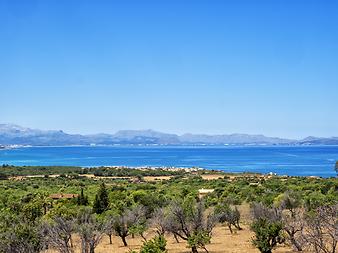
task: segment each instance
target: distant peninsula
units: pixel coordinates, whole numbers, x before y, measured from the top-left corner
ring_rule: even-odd
[[[238,134],[239,133],[218,135],[196,134],[185,134],[181,135],[164,133],[152,130],[123,130],[113,134],[104,134],[104,133],[88,135],[74,134],[68,134],[61,130],[43,130],[27,128],[13,124],[0,124],[0,147],[21,145],[36,146],[59,146],[82,145],[338,145],[338,137],[324,138],[311,136],[300,140],[280,138],[276,137],[269,137],[262,135]]]

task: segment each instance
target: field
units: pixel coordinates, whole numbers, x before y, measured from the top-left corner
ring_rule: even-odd
[[[244,228],[245,229],[234,234],[231,234],[228,229],[222,226],[217,226],[213,232],[213,238],[211,242],[207,247],[208,251],[211,253],[258,253],[259,251],[252,245],[251,240],[254,235],[246,225]],[[144,241],[138,237],[133,239],[133,238],[128,239],[129,245],[128,247],[124,247],[121,241],[118,237],[113,237],[113,243],[111,246],[109,243],[109,238],[105,236],[102,241],[97,248],[95,252],[98,253],[105,253],[109,252],[120,253],[127,253],[131,250],[138,250]],[[168,253],[191,253],[185,242],[181,240],[178,244],[172,236],[166,236]],[[294,252],[288,247],[284,246],[280,246],[273,252],[280,253],[289,253]],[[49,250],[45,253],[55,253],[57,251]],[[146,236],[150,238],[155,234],[149,233],[149,234]],[[79,245],[78,246],[76,253],[80,253]],[[77,237],[75,241],[79,244],[79,240]]]
[[[258,253],[259,251],[251,243],[254,233],[250,229],[248,224],[250,223],[250,211],[248,205],[242,205],[239,207],[243,220],[242,224],[243,229],[232,234],[226,226],[219,225],[215,227],[211,243],[206,247],[210,253]],[[131,238],[127,239],[129,243],[128,247],[124,247],[119,237],[113,236],[112,244],[109,244],[109,238],[105,235],[95,252],[100,253],[114,252],[115,253],[127,253],[131,250],[139,250],[144,240],[139,237]],[[191,252],[184,241],[176,242],[173,236],[166,235],[168,253],[189,253]],[[290,253],[294,251],[289,247],[284,245],[276,248],[275,253]],[[80,253],[80,249],[79,245],[80,241],[78,237],[75,237],[75,245],[77,245],[77,249],[76,253]],[[146,235],[147,240],[155,235],[155,232],[150,230]],[[55,253],[57,251],[49,250],[44,253]],[[306,253],[308,252],[304,251],[302,252]]]
[[[313,219],[324,227],[321,231],[327,231],[333,227],[326,227],[336,219],[337,205],[338,201],[338,178],[293,177],[253,174],[228,174],[216,171],[164,169],[139,169],[112,167],[87,168],[69,167],[19,167],[4,165],[0,173],[0,239],[0,253],[16,252],[27,253],[20,251],[14,251],[7,247],[18,247],[33,248],[28,253],[57,253],[54,239],[61,235],[55,232],[68,222],[71,226],[60,234],[67,233],[71,238],[76,253],[81,253],[82,241],[89,247],[91,238],[95,240],[102,237],[95,249],[96,253],[114,252],[118,253],[141,252],[148,242],[153,240],[159,231],[159,225],[164,226],[166,245],[166,250],[170,253],[184,253],[191,252],[195,244],[199,252],[203,252],[205,247],[210,253],[253,253],[259,251],[252,241],[257,238],[257,231],[253,231],[252,224],[262,219],[281,227],[276,238],[284,239],[272,246],[274,252],[281,253],[293,252],[285,229],[288,222],[290,210],[298,215],[294,217],[296,223],[301,222],[310,226]],[[121,239],[121,227],[125,234],[129,246],[124,246]],[[303,252],[307,252],[313,246],[309,243],[304,246]],[[330,244],[328,235],[322,234],[325,244]],[[235,229],[238,221],[243,230]],[[112,234],[112,244],[109,243],[108,234]],[[229,231],[228,224],[232,226],[234,233]],[[174,238],[175,234],[179,239],[179,244]],[[280,215],[271,219],[271,214]],[[258,217],[254,210],[260,211]],[[189,238],[183,240],[179,235]],[[57,227],[59,218],[61,227]],[[325,221],[326,215],[329,220]]]

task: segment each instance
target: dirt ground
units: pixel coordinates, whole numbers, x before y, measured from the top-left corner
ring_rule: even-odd
[[[247,226],[243,226],[244,229],[233,234],[231,234],[227,228],[223,226],[218,226],[214,229],[211,244],[207,245],[207,248],[210,253],[259,253],[259,251],[252,246],[251,241],[253,235]],[[113,242],[111,246],[109,243],[109,238],[106,236],[104,236],[101,242],[96,249],[95,253],[127,253],[131,250],[138,250],[142,244],[144,240],[139,237],[135,238],[134,239],[130,237],[127,239],[128,247],[124,247],[119,237],[113,237]],[[172,236],[166,236],[168,253],[186,253],[190,252],[185,241],[181,240],[178,244]],[[290,253],[293,251],[287,247],[279,247],[273,252],[278,253]],[[79,247],[79,242],[78,238],[75,238],[76,249],[75,253],[80,253]],[[150,233],[145,237],[150,238],[154,237],[154,233]],[[45,253],[56,253],[56,251],[49,250]],[[200,249],[199,252],[204,252],[204,250]]]
[[[244,204],[238,207],[241,214],[242,220],[241,227],[242,225],[243,230],[237,231],[232,235],[226,226],[220,225],[216,226],[213,232],[211,242],[207,247],[209,253],[260,253],[252,244],[251,241],[254,235],[249,229],[250,215],[250,209],[248,204]],[[109,238],[105,235],[96,249],[95,253],[128,253],[132,250],[139,250],[143,243],[143,239],[139,237],[131,238],[132,237],[127,237],[128,247],[124,247],[120,238],[115,236],[114,235],[112,245],[109,244]],[[172,235],[166,235],[168,253],[188,253],[192,252],[187,247],[186,241],[181,240],[178,244]],[[290,247],[282,246],[276,248],[273,252],[278,253],[289,253],[293,252]],[[75,253],[80,253],[79,244],[80,241],[78,237],[74,238],[76,249]],[[155,234],[153,231],[145,234],[146,238],[149,239],[154,238]],[[45,253],[56,253],[56,251],[49,250]],[[198,252],[205,252],[202,248]]]
[[[147,182],[152,182],[156,181],[169,180],[173,177],[171,176],[144,176],[143,179]]]
[[[221,178],[225,177],[223,176],[225,175],[215,174],[202,174],[201,177],[205,180],[215,180]]]

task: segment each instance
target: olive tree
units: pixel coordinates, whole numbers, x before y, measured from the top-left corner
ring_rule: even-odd
[[[202,248],[207,252],[206,244],[210,243],[211,237],[211,233],[217,221],[216,216],[212,214],[206,215],[204,202],[195,200],[193,199],[187,198],[183,201],[176,201],[170,204],[169,209],[170,211],[165,219],[167,219],[168,225],[168,231],[187,242],[193,253],[198,253],[198,248]]]
[[[333,253],[337,252],[338,234],[338,204],[333,206],[323,206],[316,209],[315,212],[309,214],[306,220],[307,225],[305,231],[304,235],[305,239],[309,244],[312,250],[317,253]]]
[[[283,231],[285,231],[286,235],[286,239],[291,245],[295,251],[303,251],[307,244],[306,240],[304,238],[305,221],[304,215],[305,215],[303,210],[301,209],[296,209],[298,210],[294,210],[293,216],[289,213],[284,212],[282,216],[283,227]]]
[[[166,232],[169,232],[169,224],[168,219],[164,218],[168,216],[168,210],[165,208],[159,208],[154,211],[154,212],[151,219],[150,220],[150,226],[155,228],[155,230],[159,237],[160,236],[164,236]]]
[[[304,239],[303,234],[305,225],[304,208],[303,209],[300,196],[294,192],[286,192],[277,197],[275,202],[275,206],[281,210],[281,215],[283,226],[283,230],[285,233],[287,242],[292,246],[295,251],[302,251],[306,246],[306,242]]]
[[[38,223],[29,221],[24,218],[26,217],[19,216],[11,212],[10,213],[3,211],[0,215],[0,253],[37,253],[41,251],[42,247],[41,238],[39,232]]]
[[[231,233],[233,233],[232,225],[233,226],[238,230],[242,230],[242,228],[240,226],[240,213],[237,207],[230,207],[229,205],[225,204],[221,204],[216,207],[215,212],[217,215],[219,222],[224,223],[226,223]]]
[[[145,215],[146,211],[144,207],[142,206],[137,206],[130,209],[126,209],[111,218],[111,221],[109,222],[113,229],[116,235],[120,237],[122,241],[124,246],[128,246],[127,240],[126,239],[129,235],[137,233],[143,237],[143,233],[146,229],[146,220]]]
[[[95,253],[95,249],[101,240],[103,236],[105,229],[103,223],[99,222],[96,216],[92,213],[91,209],[86,208],[81,212],[80,213],[77,219],[78,224],[77,225],[77,231],[81,239],[81,253]]]
[[[52,248],[56,250],[61,253],[73,253],[74,251],[72,244],[72,235],[75,231],[75,223],[73,219],[68,219],[61,217],[54,217],[52,221],[47,223],[42,224],[41,228],[41,232],[45,244],[48,248]]]
[[[262,253],[271,253],[273,249],[277,246],[278,243],[282,243],[284,240],[282,236],[282,232],[283,226],[281,219],[281,213],[279,209],[273,208],[269,208],[259,203],[260,204],[254,204],[252,208],[253,220],[251,226],[251,230],[255,233],[255,237],[252,241],[253,245],[257,247]]]

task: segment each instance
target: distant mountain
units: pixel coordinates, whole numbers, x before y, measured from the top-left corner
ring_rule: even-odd
[[[0,124],[0,144],[7,145],[31,145],[35,146],[56,145],[61,145],[88,144],[86,136],[80,135],[73,135],[65,133],[61,130],[57,131],[51,130],[42,130],[26,128],[17,125],[9,124]]]
[[[151,130],[143,130],[139,131],[135,130],[122,130],[117,132],[114,136],[114,138],[120,142],[133,143],[139,143],[146,142],[152,144],[178,144],[180,143],[179,136],[178,136],[174,134],[168,134],[155,131]]]
[[[0,124],[0,145],[24,145],[41,146],[64,145],[112,145],[116,144],[145,145],[338,145],[338,137],[326,138],[312,137],[308,137],[302,140],[295,140],[272,137],[267,137],[263,135],[236,134],[222,135],[206,135],[188,134],[180,135],[163,133],[151,130],[127,130],[119,131],[114,134],[96,134],[90,135],[70,134],[66,133],[61,130],[43,130],[27,128],[11,124]]]
[[[266,144],[289,144],[294,142],[294,140],[284,139],[271,137],[267,137],[263,135],[236,134],[224,135],[199,135],[189,134],[185,134],[179,137],[179,138],[182,143],[193,144],[205,144],[222,145],[227,144],[231,145],[242,144],[242,145],[246,144],[250,144],[254,145],[255,144],[259,145]]]
[[[299,141],[298,143],[301,145],[338,145],[338,137],[334,137],[328,138],[316,137],[310,136],[304,139]]]

